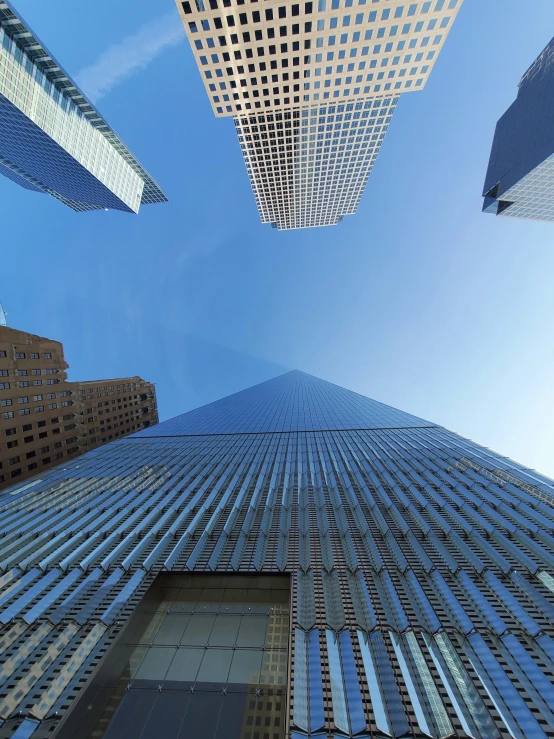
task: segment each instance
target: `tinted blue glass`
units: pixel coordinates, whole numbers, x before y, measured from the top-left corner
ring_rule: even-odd
[[[547,736],[528,707],[480,634],[470,635],[469,640],[488,676],[489,680],[487,686],[489,691],[494,687],[501,697],[507,710],[512,715],[524,737],[534,737],[541,738]]]
[[[520,82],[517,99],[500,119],[497,125],[483,191],[485,198],[483,210],[497,215],[554,220],[551,177],[554,168],[554,38],[527,71]],[[538,131],[536,136],[528,136],[528,130]]]
[[[218,434],[337,429],[362,429],[431,426],[428,422],[301,372],[294,371],[190,412],[154,427],[139,432],[136,436],[174,436],[194,434]]]
[[[366,728],[366,723],[359,684],[358,676],[353,654],[351,636],[349,631],[341,631],[339,635],[342,663],[348,706],[349,717],[350,719],[351,731],[356,734]]]
[[[298,628],[295,632],[295,667],[294,684],[295,694],[294,713],[293,718],[295,725],[307,731],[309,729],[308,722],[308,688],[307,665],[307,654],[306,633]]]
[[[334,723],[337,728],[349,734],[349,726],[344,687],[338,642],[338,637],[334,632],[327,630],[326,633],[327,651],[329,664],[330,682],[333,701]]]
[[[147,434],[117,441],[0,495],[0,612],[7,621],[0,638],[0,681],[14,683],[11,715],[42,709],[48,722],[38,727],[37,739],[49,733],[78,692],[84,717],[90,704],[86,679],[162,568],[168,568],[170,577],[188,577],[187,571],[217,573],[285,573],[291,577],[292,628],[298,631],[290,686],[284,686],[284,662],[267,663],[268,675],[282,676],[274,685],[289,693],[296,731],[305,735],[366,732],[364,720],[392,735],[409,736],[428,728],[440,736],[465,721],[472,736],[532,735],[533,727],[524,710],[548,723],[551,713],[541,695],[547,691],[535,669],[552,671],[554,613],[546,563],[537,577],[523,566],[536,553],[554,552],[554,509],[549,504],[554,488],[547,479],[461,437],[305,375],[292,373],[175,420],[174,428],[161,423]],[[511,683],[521,702],[512,701],[509,685],[491,679],[467,638],[477,633],[494,646],[496,662],[503,657],[521,681]],[[79,633],[27,691],[21,675],[35,675],[63,619]],[[226,739],[224,722],[204,733],[194,694],[189,692],[197,732],[185,739]],[[154,735],[163,704],[158,697],[174,687],[154,681],[154,710],[147,722],[147,736]],[[533,661],[516,660],[518,644],[493,640],[492,626],[501,634],[507,625]],[[154,629],[133,659],[140,664],[146,650],[163,650]],[[179,613],[178,598],[169,588],[158,614]],[[479,678],[468,666],[473,663],[500,711],[487,711]],[[217,695],[233,714],[234,726],[242,721],[240,701]],[[495,513],[502,502],[502,518],[517,521],[524,538],[511,533]],[[197,606],[210,614],[211,601],[198,596],[186,612],[189,617]],[[275,632],[289,634],[289,616],[275,622]],[[417,722],[405,711],[417,702]],[[250,602],[244,606],[254,615],[260,603]],[[361,704],[368,685],[372,701]],[[85,739],[80,731],[70,739]],[[129,665],[129,678],[138,665]]]
[[[393,732],[398,736],[402,736],[409,731],[409,726],[407,721],[403,702],[399,692],[398,685],[394,675],[386,647],[383,635],[379,630],[370,635],[370,644],[373,653],[378,675],[382,688],[382,693],[384,696],[390,722],[393,728]]]
[[[0,173],[25,189],[50,194],[75,211],[110,208],[137,213],[141,203],[163,202],[167,200],[157,185],[101,117],[99,113],[16,12],[9,1],[5,0],[0,7],[0,43],[3,48],[8,81],[0,86],[0,126],[2,133],[0,144]]]
[[[321,662],[318,630],[313,630],[308,633],[309,686],[310,716],[310,729],[313,731],[322,728],[325,722],[324,713],[324,704],[323,689],[321,677]]]

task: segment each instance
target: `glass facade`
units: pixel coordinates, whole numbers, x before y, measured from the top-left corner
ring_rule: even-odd
[[[0,495],[0,737],[127,737],[139,737],[218,738],[226,725],[231,739],[304,739],[308,737],[554,737],[554,714],[549,696],[554,687],[554,483],[549,479],[444,428],[307,375],[292,372],[106,446]]]
[[[527,71],[521,80],[517,99],[500,119],[497,124],[484,187],[484,212],[498,215],[550,221],[554,221],[554,38]]]
[[[7,1],[0,4],[0,125],[3,131],[0,146],[0,173],[27,189],[52,195],[76,211],[110,208],[137,213],[142,202],[163,202],[166,197],[101,118],[99,114],[15,12]]]
[[[197,735],[205,739],[246,739],[255,726],[262,726],[271,739],[284,739],[290,620],[290,578],[285,576],[171,574],[158,576],[114,646],[87,697],[87,710],[84,716],[77,711],[74,719],[76,730],[67,725],[61,735],[81,738],[103,736],[107,739],[135,739],[139,737],[185,737]]]

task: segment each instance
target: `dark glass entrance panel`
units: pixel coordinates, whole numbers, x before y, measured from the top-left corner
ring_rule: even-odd
[[[164,575],[157,578],[107,656],[91,687],[85,692],[59,734],[59,739],[232,739],[284,739],[289,657],[290,609],[290,586],[288,576],[210,575]]]

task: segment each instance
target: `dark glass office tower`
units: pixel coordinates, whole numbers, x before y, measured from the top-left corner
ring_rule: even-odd
[[[484,211],[498,215],[550,221],[554,220],[554,40],[553,38],[521,79],[517,99],[500,119],[497,125],[484,187]]]
[[[299,372],[294,371],[96,450],[0,496],[1,577],[0,582],[0,739],[67,739],[285,739],[357,737],[455,737],[536,739],[554,736],[554,514],[552,481],[441,427]]]
[[[49,194],[77,212],[114,209],[138,214],[141,204],[164,203],[168,199],[155,182],[106,122],[95,107],[19,15],[9,0],[0,0],[0,174],[27,190]]]

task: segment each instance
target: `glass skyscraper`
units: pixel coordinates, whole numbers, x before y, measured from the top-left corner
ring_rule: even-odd
[[[0,173],[26,189],[51,195],[76,211],[114,209],[138,213],[141,204],[165,202],[167,198],[155,182],[113,131],[92,104],[31,30],[7,0],[0,1]]]
[[[445,429],[296,370],[112,443],[0,495],[0,738],[213,739],[288,739],[356,737],[452,737],[536,739],[554,736],[554,481]]]
[[[214,114],[218,117],[233,117],[244,159],[262,222],[279,229],[335,225],[346,215],[355,213],[401,94],[423,89],[462,4],[462,0],[320,0],[268,2],[237,0],[176,0]]]
[[[484,187],[484,212],[498,215],[550,221],[554,221],[554,40],[553,38],[521,79],[517,99],[500,119],[497,124]]]

